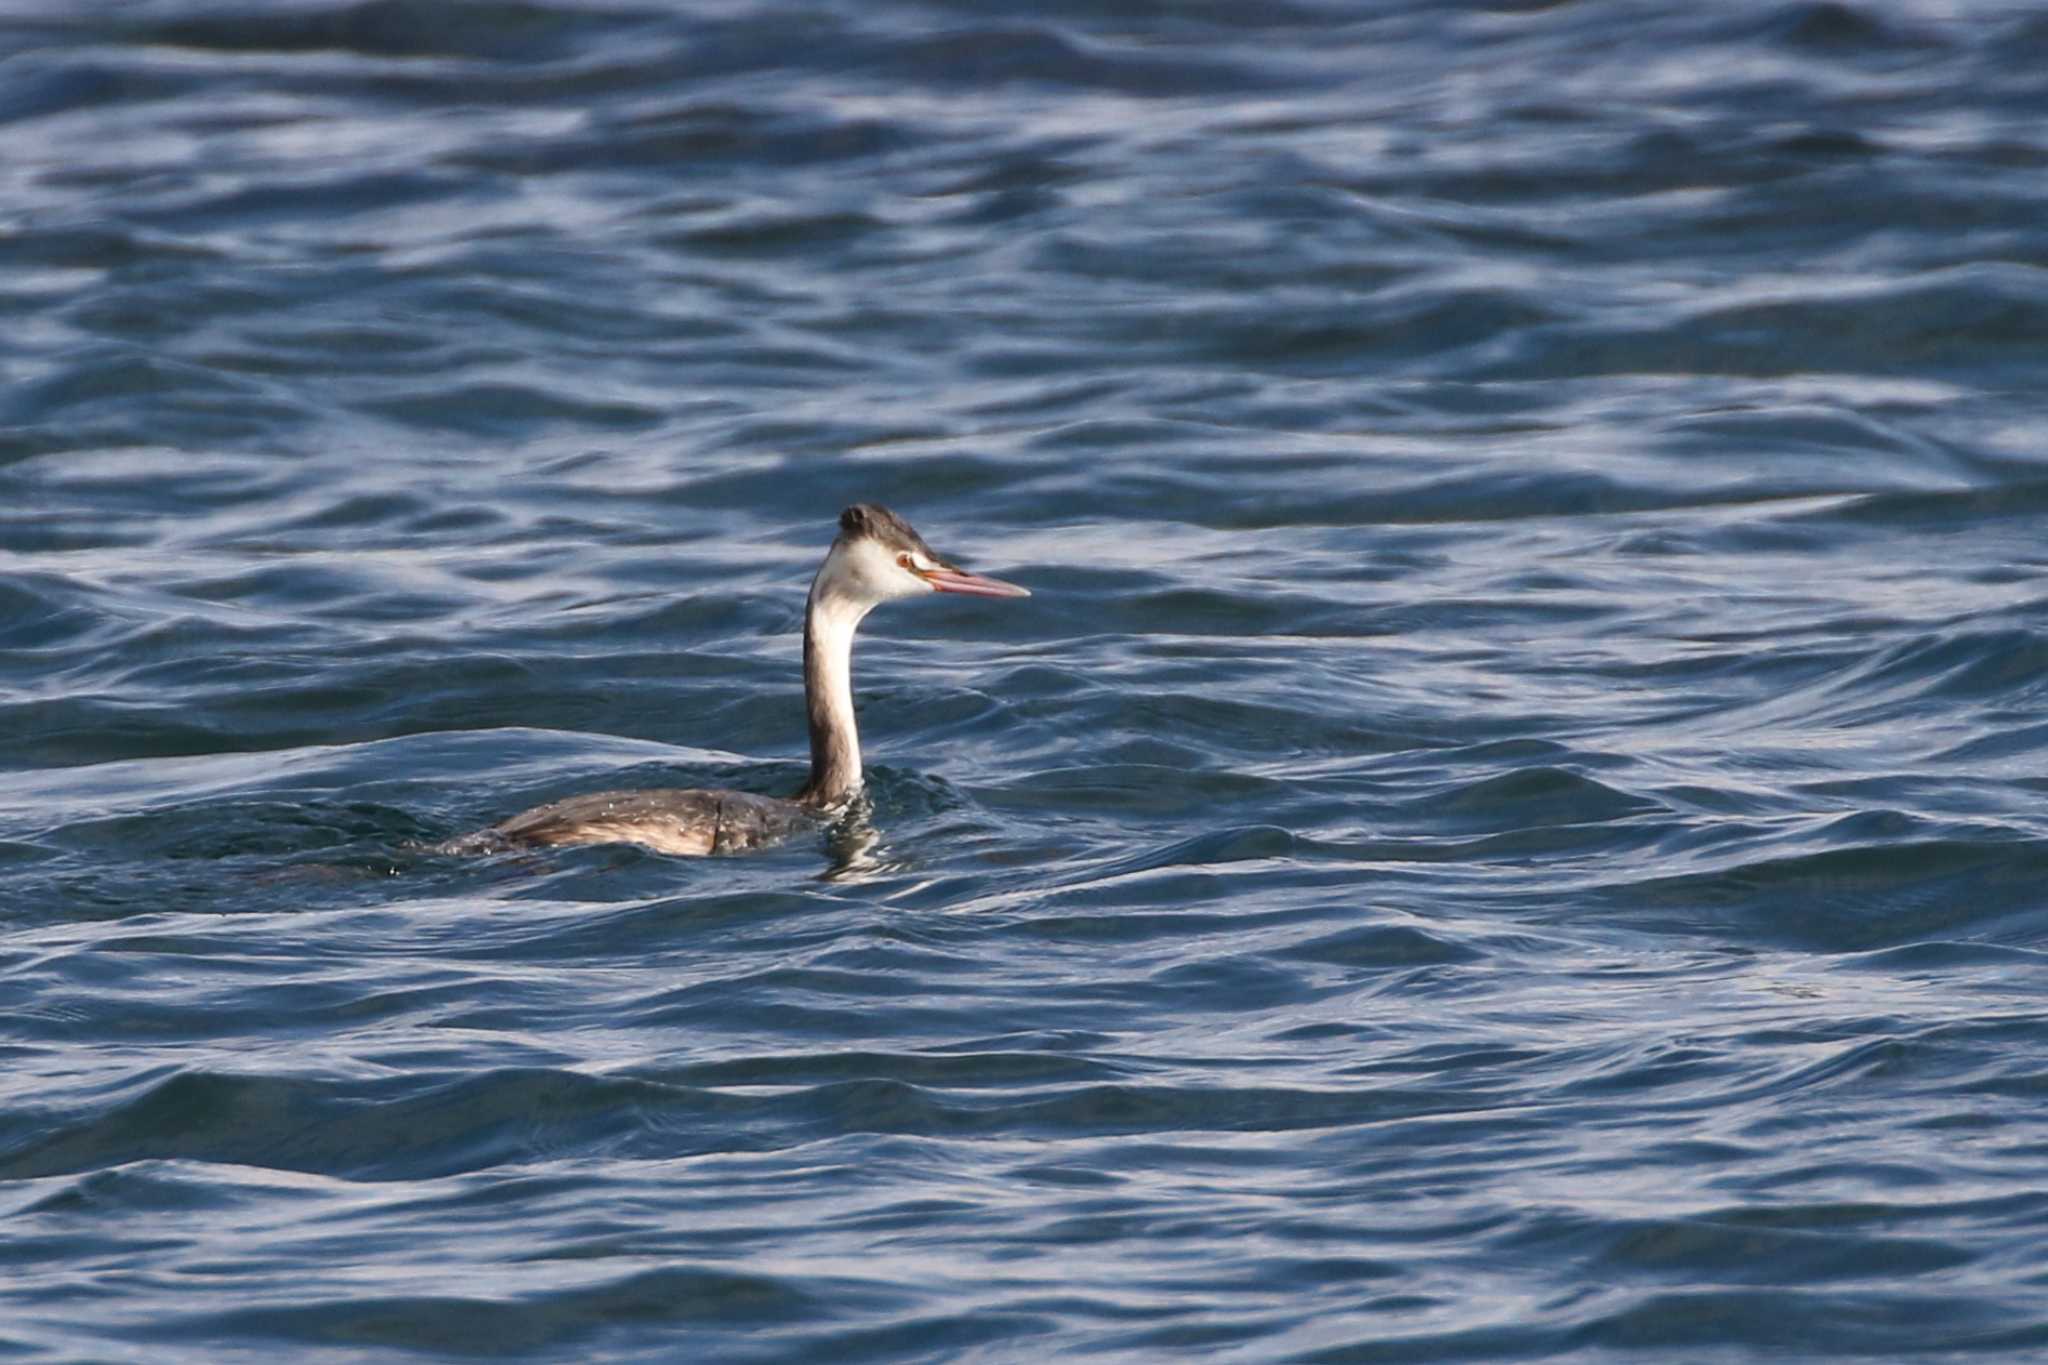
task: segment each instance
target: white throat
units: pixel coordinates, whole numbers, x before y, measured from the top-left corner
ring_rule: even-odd
[[[805,686],[812,755],[811,778],[797,799],[816,805],[837,805],[860,790],[863,774],[851,689],[851,657],[854,635],[868,612],[882,601],[928,595],[936,589],[897,560],[897,554],[870,538],[843,536],[835,541],[813,582],[807,604],[804,653]]]
[[[855,632],[874,604],[839,595],[822,579],[814,587],[807,606],[804,645],[804,678],[812,757],[811,778],[799,798],[817,805],[835,805],[853,796],[862,786],[863,772],[851,687],[851,656]]]

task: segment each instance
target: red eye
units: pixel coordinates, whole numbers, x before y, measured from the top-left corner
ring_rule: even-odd
[[[898,556],[898,564],[907,571],[916,572],[916,566],[911,555],[905,553]]]

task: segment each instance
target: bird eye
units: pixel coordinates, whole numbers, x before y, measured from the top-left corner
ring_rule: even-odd
[[[913,556],[908,553],[898,554],[898,562],[901,567],[908,571],[915,573],[917,569]]]

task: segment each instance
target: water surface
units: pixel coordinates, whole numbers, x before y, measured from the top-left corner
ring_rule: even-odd
[[[1477,1360],[2016,1359],[2046,1350],[2048,910],[2048,480],[2040,399],[2048,334],[2048,20],[2017,3],[1373,4],[577,3],[573,1],[37,2],[0,19],[0,1175],[0,1351],[22,1359]],[[890,503],[941,548],[1034,590],[1028,602],[914,602],[871,617],[856,667],[873,796],[865,831],[707,862],[608,848],[464,861],[420,849],[535,803],[616,785],[799,785],[801,594],[843,503]]]

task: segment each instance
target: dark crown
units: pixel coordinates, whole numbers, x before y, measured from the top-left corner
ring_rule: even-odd
[[[842,533],[849,538],[873,538],[892,551],[914,551],[935,562],[943,562],[908,523],[887,508],[878,504],[858,503],[844,509],[839,520]]]

